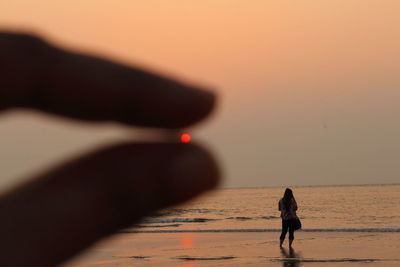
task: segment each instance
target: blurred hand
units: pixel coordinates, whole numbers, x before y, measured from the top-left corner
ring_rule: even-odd
[[[58,167],[5,194],[0,197],[0,262],[2,266],[53,266],[71,257],[97,240],[133,223],[155,210],[183,202],[216,185],[218,181],[218,169],[211,155],[200,147],[192,144],[168,143],[124,143],[96,151]],[[30,108],[77,119],[92,121],[115,121],[131,125],[165,128],[176,128],[188,126],[206,117],[214,107],[215,94],[140,70],[94,57],[64,51],[52,46],[38,38],[24,34],[0,33],[0,110],[15,108]]]

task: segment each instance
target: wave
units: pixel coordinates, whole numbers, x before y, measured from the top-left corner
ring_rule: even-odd
[[[400,228],[335,228],[329,229],[303,229],[300,231],[307,232],[361,232],[380,233],[384,233],[389,232],[400,233]]]
[[[156,217],[152,218],[146,219],[141,222],[141,224],[170,223],[200,223],[219,220],[221,219],[201,218],[165,218]],[[244,221],[251,220],[260,220],[258,219],[266,220],[277,219],[280,217],[274,216],[270,216],[252,217],[239,216],[235,217],[229,217],[225,219],[230,220]]]
[[[174,227],[178,227],[182,225],[180,224],[164,224],[162,225],[137,225],[134,227],[141,228],[161,228]]]
[[[140,223],[145,223],[149,224],[156,223],[200,223],[204,222],[213,221],[217,219],[201,218],[172,218],[170,219],[150,219],[144,220]]]
[[[356,262],[369,263],[373,262],[386,261],[398,261],[398,259],[378,259],[372,258],[362,259],[350,258],[330,259],[311,259],[291,258],[287,258],[283,259],[276,259],[270,260],[274,262],[295,263],[337,263]]]
[[[258,220],[262,219],[263,220],[280,219],[280,217],[274,216],[267,216],[251,217],[240,216],[236,217],[229,217],[225,219],[232,220],[244,221],[249,220]]]
[[[122,233],[185,233],[189,232],[206,233],[215,233],[219,232],[224,233],[240,233],[245,232],[243,233],[252,232],[281,232],[281,229],[209,229],[177,230],[132,230],[126,229],[119,232]],[[400,233],[400,228],[319,228],[315,229],[303,229],[299,231],[304,232],[343,232],[356,233],[360,232],[375,233]]]
[[[187,261],[201,261],[199,260],[206,261],[225,260],[235,259],[237,257],[232,256],[228,256],[214,257],[193,257],[184,256],[180,257],[173,258],[176,259]]]
[[[229,219],[232,220],[230,219],[242,221],[247,220],[251,220],[254,218],[246,217],[230,217],[226,218]]]
[[[171,209],[167,209],[159,211],[154,212],[149,216],[147,217],[155,217],[176,216],[181,216],[184,214],[190,213],[191,214],[198,214],[217,213],[226,212],[226,210],[221,210],[202,208],[183,209],[179,208],[169,208]]]

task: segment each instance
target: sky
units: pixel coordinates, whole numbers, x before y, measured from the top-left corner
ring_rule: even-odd
[[[184,0],[108,1],[93,0],[77,1],[64,0],[12,1],[0,0],[0,28],[35,32],[64,47],[107,57],[127,63],[146,67],[184,80],[214,88],[219,95],[219,106],[211,118],[190,129],[194,139],[204,144],[216,154],[225,175],[222,187],[238,187],[398,183],[400,174],[400,109],[399,105],[400,95],[400,17],[398,13],[400,2],[396,0],[349,0],[345,1],[327,0],[294,1],[282,0],[213,0],[191,1]],[[116,139],[130,138],[143,129],[129,128],[113,124],[83,124],[29,111],[12,111],[0,115],[0,188],[6,188],[65,159]]]

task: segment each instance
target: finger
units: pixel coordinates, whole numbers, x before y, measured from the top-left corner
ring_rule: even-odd
[[[173,128],[184,127],[200,120],[207,116],[213,108],[215,101],[215,95],[211,92],[188,85],[145,71],[92,56],[61,50],[47,43],[40,39],[29,35],[5,33],[0,33],[0,71],[2,75],[0,82],[0,108],[25,107],[38,109],[48,112],[80,119],[91,120],[112,120],[135,125]]]
[[[213,188],[218,181],[218,172],[215,162],[209,154],[198,146],[186,144],[124,144],[93,153],[53,171],[3,196],[0,200],[0,214],[3,214],[0,224],[0,262],[5,266],[53,266],[70,257],[99,239],[133,223],[154,210],[185,201],[208,189]],[[23,258],[18,254],[23,252]]]

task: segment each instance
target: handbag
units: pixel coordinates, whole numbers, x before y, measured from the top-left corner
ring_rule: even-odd
[[[294,225],[294,229],[295,231],[301,229],[302,227],[302,225],[300,220],[297,216],[296,220],[295,218],[293,223]]]

